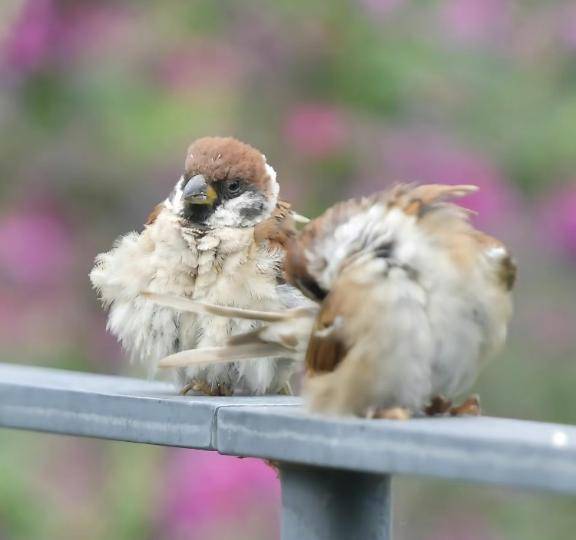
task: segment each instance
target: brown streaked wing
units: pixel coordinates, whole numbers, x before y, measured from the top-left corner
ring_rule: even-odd
[[[255,226],[254,233],[256,243],[267,241],[277,245],[285,249],[288,243],[296,234],[296,230],[293,218],[291,214],[291,208],[289,204],[280,200],[271,216],[267,219]]]
[[[516,283],[517,275],[517,266],[512,256],[508,255],[501,262],[499,275],[500,281],[506,289],[506,290],[511,291]]]
[[[499,284],[507,291],[511,291],[515,285],[517,273],[517,266],[512,256],[502,242],[486,234],[477,231],[476,237],[481,249],[485,252],[491,249],[498,248],[502,248],[505,252],[501,259],[498,260],[496,266],[496,277]]]
[[[315,375],[334,371],[347,354],[348,348],[345,343],[342,334],[341,329],[335,325],[337,316],[336,305],[332,300],[334,295],[329,295],[323,304],[320,312],[317,317],[309,342],[305,360],[306,370],[309,375]]]

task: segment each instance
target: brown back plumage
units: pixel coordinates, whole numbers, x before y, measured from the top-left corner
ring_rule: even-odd
[[[472,185],[454,185],[432,184],[421,185],[405,184],[398,184],[389,193],[385,193],[378,195],[387,199],[388,206],[395,206],[399,208],[409,215],[413,215],[419,218],[426,214],[430,210],[434,208],[437,204],[449,199],[462,197],[477,191],[479,187]]]
[[[279,201],[271,216],[267,219],[255,226],[254,233],[255,241],[258,243],[266,241],[278,247],[286,249],[291,240],[296,236],[296,229],[291,210],[291,205],[283,201]]]
[[[399,184],[391,189],[365,198],[353,199],[340,203],[327,210],[324,214],[307,225],[296,239],[289,244],[286,260],[286,272],[288,281],[301,290],[306,295],[322,304],[321,310],[315,323],[306,356],[306,366],[309,373],[314,374],[329,372],[335,369],[347,354],[347,347],[342,334],[334,324],[341,311],[338,300],[338,291],[327,291],[322,289],[310,270],[309,254],[318,254],[317,246],[333,235],[336,228],[348,221],[356,215],[367,211],[376,203],[384,204],[389,209],[396,208],[411,216],[421,219],[430,214],[436,209],[444,207],[447,199],[465,196],[476,191],[478,187],[467,185],[441,185],[437,184],[425,185]],[[316,258],[313,263],[316,270],[322,267],[322,261]],[[510,280],[510,275],[503,278]]]
[[[434,209],[440,207],[446,199],[461,197],[477,191],[478,187],[470,185],[451,185],[431,184],[427,185],[399,184],[391,189],[377,193],[369,197],[348,200],[337,204],[330,208],[322,215],[308,224],[302,231],[295,242],[289,243],[286,261],[286,270],[288,281],[300,289],[311,298],[321,301],[328,291],[321,291],[320,287],[309,271],[306,253],[316,253],[315,245],[333,234],[334,230],[340,225],[348,221],[355,215],[367,211],[370,207],[379,202],[386,205],[390,208],[395,207],[407,214],[421,218]]]

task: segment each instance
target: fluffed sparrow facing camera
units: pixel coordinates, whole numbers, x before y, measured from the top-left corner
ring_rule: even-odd
[[[147,291],[204,301],[219,305],[255,309],[280,310],[293,307],[306,301],[297,290],[284,282],[283,269],[286,242],[295,234],[293,213],[288,204],[278,201],[279,187],[274,170],[258,150],[233,138],[207,137],[194,141],[188,149],[184,171],[168,198],[156,206],[141,233],[133,232],[119,238],[111,250],[98,256],[90,277],[104,304],[109,310],[108,327],[132,356],[154,367],[161,358],[182,350],[222,345],[232,335],[253,330],[261,324],[256,321],[186,313],[157,305],[140,293]],[[294,362],[288,359],[275,357],[225,365],[190,366],[178,370],[181,392],[195,390],[210,394],[226,395],[236,391],[259,394],[283,391],[294,369]]]

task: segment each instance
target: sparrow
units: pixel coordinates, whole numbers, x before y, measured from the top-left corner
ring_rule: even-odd
[[[480,414],[478,396],[472,396],[456,407],[451,401],[466,394],[487,362],[504,344],[512,311],[511,292],[515,281],[516,267],[510,254],[502,243],[474,228],[469,219],[471,212],[448,201],[475,192],[477,187],[465,185],[413,185],[401,184],[388,191],[339,203],[311,222],[289,244],[286,259],[287,280],[315,303],[315,308],[300,308],[274,314],[270,313],[264,326],[250,333],[233,337],[225,347],[187,352],[164,359],[163,366],[188,365],[204,358],[216,363],[226,362],[248,350],[254,355],[261,346],[263,353],[282,350],[305,363],[306,374],[303,393],[309,410],[330,415],[351,415],[405,420],[415,414],[443,415]],[[180,308],[198,312],[214,307],[181,301]],[[154,301],[167,302],[178,300],[156,297]],[[247,317],[258,314],[237,313]]]
[[[275,172],[262,153],[249,145],[229,137],[205,137],[195,141],[188,147],[184,170],[169,196],[154,208],[140,233],[132,232],[118,239],[111,250],[98,256],[89,278],[109,312],[107,327],[119,340],[131,357],[147,363],[153,371],[159,359],[182,350],[223,345],[229,336],[256,329],[261,323],[254,319],[237,319],[211,315],[187,313],[154,303],[143,295],[143,291],[209,302],[218,306],[234,306],[249,309],[281,310],[294,307],[305,301],[301,293],[284,281],[283,270],[287,242],[296,232],[294,222],[305,220],[279,199],[279,187]],[[213,395],[228,395],[234,392],[260,394],[284,392],[296,365],[289,357],[275,357],[223,365],[194,365],[177,370],[177,379],[182,395],[192,390]]]

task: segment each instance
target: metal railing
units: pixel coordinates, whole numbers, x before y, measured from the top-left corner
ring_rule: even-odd
[[[51,369],[0,364],[0,426],[39,431],[217,451],[223,454],[268,458],[280,463],[282,490],[282,539],[287,540],[391,539],[390,478],[396,474],[423,475],[485,483],[576,494],[576,427],[496,418],[422,418],[406,422],[356,419],[328,419],[303,413],[298,397],[176,397],[172,387],[164,383]]]

